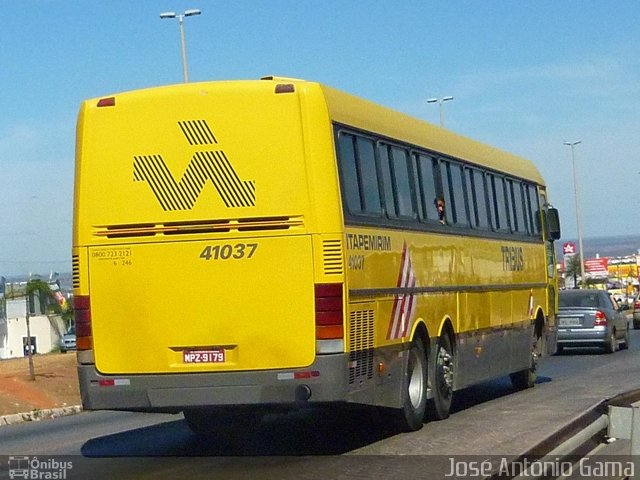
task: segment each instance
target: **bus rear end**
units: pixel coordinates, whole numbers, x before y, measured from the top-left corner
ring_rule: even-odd
[[[239,406],[288,406],[300,402],[339,401],[345,399],[344,311],[342,266],[339,252],[337,271],[327,272],[327,248],[341,242],[340,213],[328,118],[320,107],[317,121],[327,121],[326,134],[314,148],[327,148],[326,165],[309,165],[309,147],[305,142],[304,119],[309,115],[302,106],[313,99],[314,86],[274,81],[187,84],[126,93],[84,102],[78,119],[74,217],[73,260],[79,375],[83,405],[86,409],[199,412],[212,407]]]

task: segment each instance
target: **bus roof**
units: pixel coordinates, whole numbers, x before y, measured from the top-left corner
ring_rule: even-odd
[[[420,147],[503,172],[544,185],[544,181],[536,166],[528,160],[444,129],[407,115],[324,85],[320,85],[326,99],[331,119],[336,122],[370,131]]]
[[[297,92],[306,90],[307,95],[323,95],[331,121],[374,133],[418,147],[502,172],[543,185],[544,181],[537,167],[529,160],[458,134],[386,107],[317,82],[294,78],[275,76],[267,76],[257,80],[242,80],[215,82],[228,84],[270,81],[297,85]],[[161,89],[173,89],[177,85],[150,88],[133,92],[123,92],[119,94],[134,93],[138,95],[143,91],[152,94]],[[91,99],[91,104],[99,99]]]

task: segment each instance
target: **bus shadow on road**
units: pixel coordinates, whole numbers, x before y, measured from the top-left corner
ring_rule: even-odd
[[[451,409],[452,414],[505,396],[513,394],[518,391],[512,384],[508,376],[506,376],[490,381],[486,382],[461,390],[455,392]],[[536,385],[546,383],[553,380],[549,377],[539,375],[536,381]]]
[[[87,457],[137,456],[264,456],[334,455],[342,454],[379,441],[401,432],[384,421],[375,408],[354,407],[334,409],[307,409],[285,414],[267,415],[256,429],[251,431],[233,431],[223,437],[193,434],[181,416],[177,420],[91,439],[82,446],[81,453]]]
[[[351,406],[343,408],[314,408],[304,409],[285,414],[267,415],[253,431],[234,430],[223,436],[209,436],[194,434],[188,427],[182,416],[176,416],[176,420],[91,439],[84,444],[80,452],[86,457],[102,457],[221,456],[265,456],[338,455],[350,452],[401,433],[377,408]],[[516,391],[506,377],[455,392],[451,414],[512,394]],[[547,377],[539,377],[537,383],[544,383],[552,380]]]

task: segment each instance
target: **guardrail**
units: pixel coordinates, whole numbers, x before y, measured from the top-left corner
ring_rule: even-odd
[[[609,402],[608,407],[609,424],[608,429],[608,437],[631,441],[629,450],[630,456],[635,456],[640,459],[640,390],[636,390],[619,396],[613,399]],[[640,478],[640,472],[639,472],[631,478]]]
[[[522,454],[512,459],[509,463],[511,467],[486,478],[493,480],[551,479],[558,478],[594,478],[598,476],[631,480],[640,479],[640,390],[634,390],[600,402],[575,418],[562,428]],[[623,453],[618,450],[609,458],[604,450],[616,440],[630,440],[630,447],[623,445]]]

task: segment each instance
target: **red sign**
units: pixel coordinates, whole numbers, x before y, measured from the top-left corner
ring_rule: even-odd
[[[604,274],[608,273],[608,258],[593,258],[591,259],[587,259],[584,261],[585,271],[588,273],[604,273]]]
[[[575,254],[576,252],[576,247],[575,243],[571,242],[565,242],[563,245],[563,254],[566,255]]]

